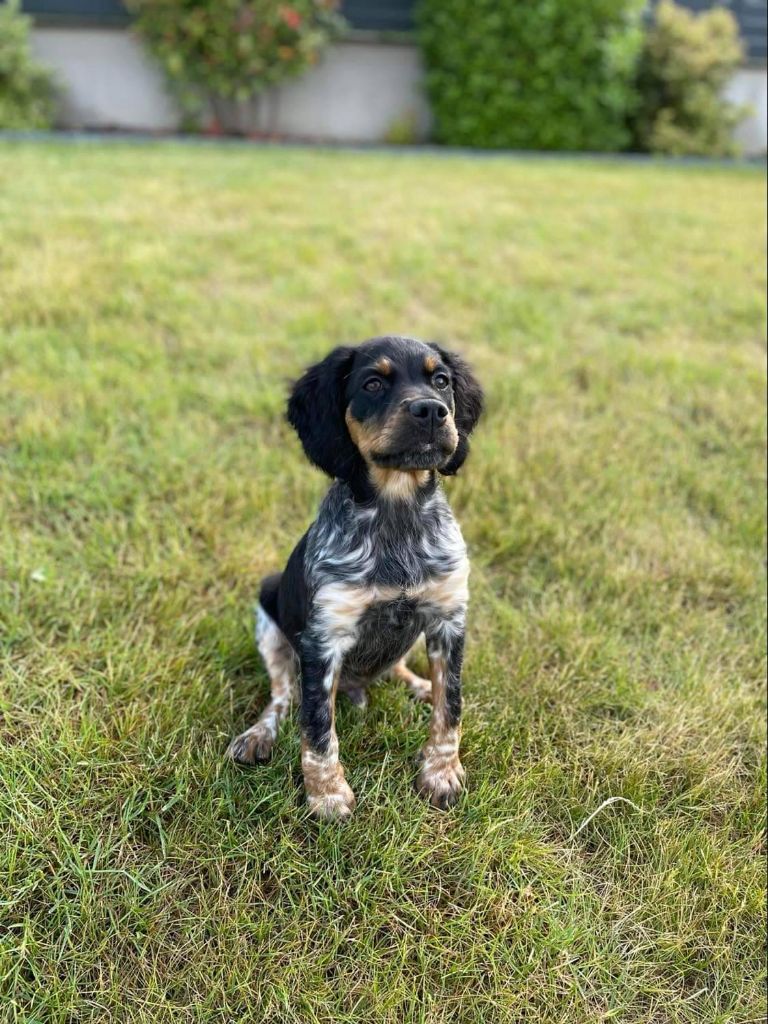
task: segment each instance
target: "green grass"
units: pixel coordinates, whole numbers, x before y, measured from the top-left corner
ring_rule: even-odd
[[[48,1024],[97,1021],[322,1024],[746,1023],[763,1017],[764,799],[765,175],[758,170],[559,160],[488,160],[239,148],[1,144],[0,162],[0,1020]],[[255,717],[269,688],[251,637],[251,610],[260,577],[279,566],[312,517],[326,482],[306,464],[282,416],[286,380],[333,345],[384,331],[441,338],[470,356],[488,390],[488,409],[464,473],[446,486],[470,547],[473,566],[463,750],[469,789],[451,813],[434,812],[413,794],[414,758],[426,735],[426,714],[396,684],[382,683],[364,714],[340,708],[340,747],[359,807],[348,827],[311,823],[301,801],[296,723],[286,723],[270,766],[240,771],[222,758],[228,739]],[[608,805],[576,836],[579,825],[610,796],[633,802]]]

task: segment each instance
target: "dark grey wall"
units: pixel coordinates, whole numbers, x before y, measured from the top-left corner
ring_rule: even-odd
[[[353,28],[375,30],[406,31],[413,29],[413,16],[414,0],[343,0],[341,7],[342,13]]]
[[[340,9],[352,27],[357,29],[403,31],[412,30],[414,0],[343,0]],[[29,13],[59,19],[68,19],[105,23],[127,22],[129,16],[121,0],[23,0],[22,8]]]
[[[62,22],[66,21],[106,25],[111,24],[126,24],[129,19],[128,12],[119,0],[22,0],[21,7],[27,13],[36,15],[41,19],[48,19]]]

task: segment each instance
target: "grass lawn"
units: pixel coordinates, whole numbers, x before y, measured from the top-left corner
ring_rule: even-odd
[[[559,160],[512,160],[240,148],[0,143],[0,1020],[47,1024],[101,1021],[295,1024],[744,1023],[761,1019],[764,1008],[764,715],[765,177],[763,170]],[[464,472],[446,485],[473,556],[463,751],[469,788],[453,812],[434,812],[413,793],[414,758],[426,734],[427,712],[393,682],[378,686],[366,713],[340,706],[341,753],[359,805],[349,826],[313,824],[301,803],[297,725],[287,722],[271,765],[244,771],[224,761],[225,745],[262,707],[269,687],[252,639],[252,606],[260,577],[282,564],[326,489],[282,419],[286,380],[334,344],[388,331],[443,339],[469,356],[488,389],[488,409]]]

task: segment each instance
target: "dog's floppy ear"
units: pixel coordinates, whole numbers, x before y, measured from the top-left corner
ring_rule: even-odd
[[[352,366],[355,350],[348,346],[339,346],[320,362],[308,368],[291,390],[287,410],[288,421],[296,430],[308,459],[331,477],[348,478],[359,456],[358,452],[349,435],[345,420],[345,383]]]
[[[456,354],[445,350],[434,343],[432,347],[438,351],[443,361],[450,370],[452,374],[455,409],[454,418],[459,438],[456,450],[447,464],[439,470],[444,475],[455,475],[463,464],[469,452],[469,436],[474,429],[483,411],[483,390],[466,361]]]

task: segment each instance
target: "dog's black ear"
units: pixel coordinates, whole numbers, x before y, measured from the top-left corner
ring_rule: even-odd
[[[455,475],[463,464],[469,452],[469,436],[474,429],[483,411],[484,396],[482,388],[469,366],[463,358],[454,353],[445,350],[433,343],[432,347],[438,351],[443,361],[450,370],[452,374],[455,409],[454,418],[459,437],[457,447],[450,460],[440,471],[444,475]]]
[[[287,410],[287,418],[298,434],[306,454],[310,461],[330,476],[347,480],[360,456],[349,435],[345,420],[345,390],[346,378],[351,370],[355,349],[348,346],[339,346],[323,360],[307,369],[291,390]]]

